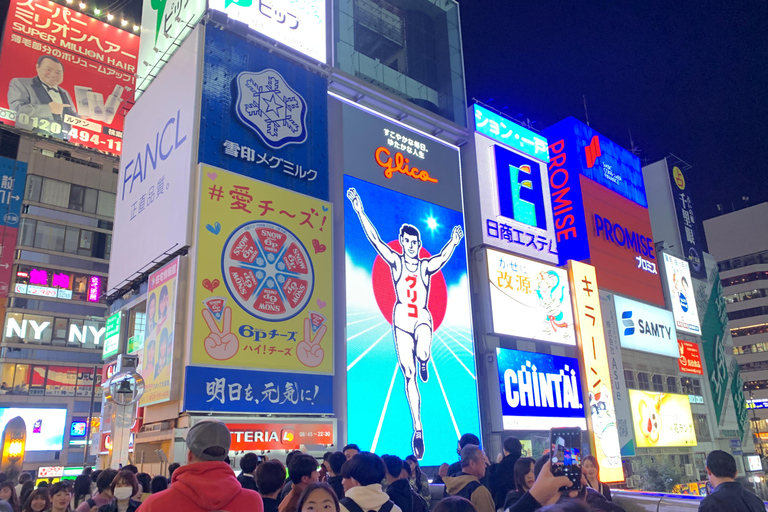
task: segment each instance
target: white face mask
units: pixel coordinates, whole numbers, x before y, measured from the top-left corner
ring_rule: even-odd
[[[132,487],[116,487],[113,493],[114,497],[118,500],[124,500],[128,499],[133,495],[133,491]]]

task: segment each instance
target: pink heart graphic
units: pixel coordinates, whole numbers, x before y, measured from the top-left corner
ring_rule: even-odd
[[[210,172],[206,174],[211,180],[215,181],[217,177],[217,173],[213,172]]]
[[[214,281],[207,280],[209,279],[204,279],[202,282],[203,287],[212,292],[220,285],[220,281],[217,279],[212,280]]]
[[[327,303],[324,301],[320,299],[316,299],[318,300],[316,301],[319,308],[322,309],[325,307],[326,307]]]

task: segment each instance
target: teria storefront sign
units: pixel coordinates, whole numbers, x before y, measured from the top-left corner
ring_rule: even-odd
[[[334,435],[335,428],[333,422],[321,423],[232,423],[226,422],[232,437],[230,450],[240,451],[274,450],[293,450],[298,449],[303,445],[330,445],[335,444]]]

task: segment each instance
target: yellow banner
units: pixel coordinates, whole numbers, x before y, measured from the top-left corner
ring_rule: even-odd
[[[193,364],[329,374],[333,372],[332,249],[332,212],[330,203],[209,166],[202,166],[200,208],[194,288],[195,292],[192,359]]]
[[[589,392],[590,421],[594,452],[599,464],[599,480],[605,482],[617,482],[624,481],[620,442],[613,399],[613,391],[607,354],[595,268],[591,265],[569,260],[569,272],[579,346],[582,356],[586,385]]]
[[[634,422],[635,439],[638,447],[673,447],[696,446],[697,443],[688,395],[670,394],[629,389],[629,396]]]

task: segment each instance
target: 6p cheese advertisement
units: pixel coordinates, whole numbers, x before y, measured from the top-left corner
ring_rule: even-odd
[[[333,370],[332,323],[332,212],[330,203],[203,164],[202,172],[195,280],[194,323],[192,363],[201,365],[331,374]]]

